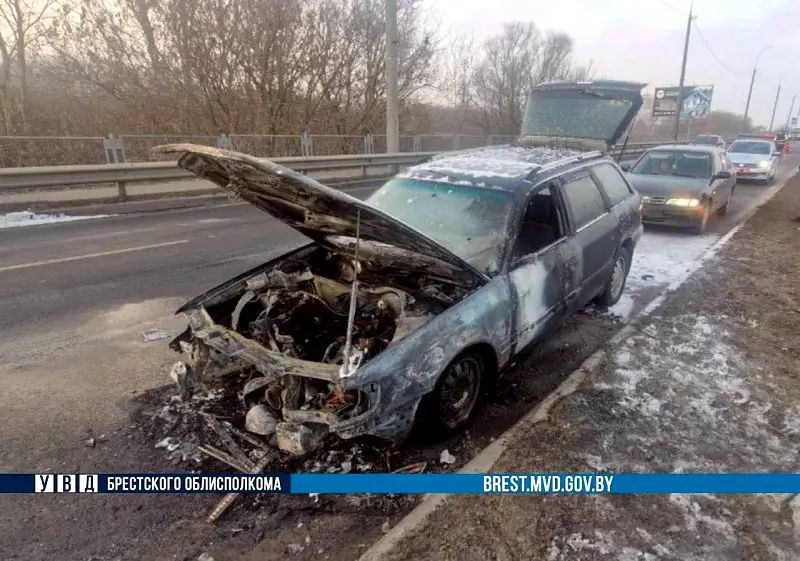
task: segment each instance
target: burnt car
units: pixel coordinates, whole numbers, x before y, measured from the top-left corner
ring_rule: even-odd
[[[276,422],[292,433],[334,434],[346,439],[367,434],[400,443],[418,420],[428,430],[459,431],[473,418],[483,395],[511,360],[551,332],[562,320],[594,301],[611,306],[621,297],[634,250],[642,232],[640,198],[604,151],[620,138],[642,104],[641,83],[595,82],[542,84],[531,93],[521,140],[516,144],[440,155],[403,171],[363,201],[279,165],[239,153],[197,145],[161,146],[161,152],[179,153],[179,166],[211,181],[310,238],[307,244],[235,277],[188,302],[176,312],[187,316],[190,327],[170,344],[191,356],[186,367],[199,379],[245,370],[251,372]]]

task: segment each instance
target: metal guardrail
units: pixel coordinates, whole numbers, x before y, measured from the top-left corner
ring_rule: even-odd
[[[0,194],[28,190],[60,190],[92,185],[113,183],[117,184],[120,200],[127,198],[126,183],[163,182],[196,178],[195,175],[177,166],[175,161],[138,163],[10,168],[0,169]],[[437,153],[431,152],[412,153],[305,157],[274,158],[270,160],[303,173],[332,170],[361,170],[361,175],[366,175],[367,168],[412,165]]]
[[[164,182],[194,178],[193,174],[178,167],[174,161],[162,162],[128,163],[10,168],[0,169],[0,194],[30,190],[62,190],[86,186],[112,183],[117,185],[119,201],[127,198],[126,183]],[[411,165],[440,152],[414,152],[408,153],[275,158],[270,160],[303,173],[336,170],[360,170],[362,176],[367,176],[367,168]],[[648,149],[664,143],[640,143],[626,145],[623,157],[633,159]],[[619,157],[621,148],[611,150],[611,156]]]

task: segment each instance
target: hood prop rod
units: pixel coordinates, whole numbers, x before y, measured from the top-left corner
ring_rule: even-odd
[[[360,208],[357,212],[356,235],[354,255],[355,253],[354,277],[351,287],[350,303],[345,345],[343,356],[343,361],[339,373],[340,377],[345,377],[351,374],[357,367],[351,369],[352,339],[357,301],[358,278],[359,260],[360,230]]]

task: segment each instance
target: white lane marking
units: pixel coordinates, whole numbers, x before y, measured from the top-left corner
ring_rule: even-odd
[[[81,260],[98,257],[101,257],[139,251],[188,243],[190,240],[179,240],[175,241],[134,247],[116,250],[95,253],[69,257],[34,262],[8,266],[0,267],[0,272],[29,268],[48,265]]]

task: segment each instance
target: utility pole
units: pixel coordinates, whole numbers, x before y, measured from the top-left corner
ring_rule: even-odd
[[[754,66],[748,93],[746,105],[743,120],[742,131],[747,132],[748,125],[747,124],[749,109],[752,93],[756,72],[756,66]]]
[[[753,87],[757,69],[758,61],[765,51],[774,47],[770,45],[763,48],[759,53],[756,58],[754,65],[749,88],[745,110],[743,120],[742,128],[742,132],[747,132],[747,122]]]
[[[773,127],[775,115],[778,103],[781,90],[781,85],[779,84],[774,104],[771,118],[769,128],[768,130],[771,131],[773,130]],[[791,115],[791,108],[789,114]]]
[[[792,113],[796,99],[796,95],[794,95],[792,100],[789,112],[787,118],[785,126],[786,131],[787,130],[789,129],[789,125]]]
[[[399,153],[399,108],[398,85],[397,38],[397,0],[386,0],[386,70],[387,92],[386,127],[387,141],[387,153]]]
[[[677,106],[674,128],[674,141],[678,141],[680,121],[682,106],[683,92],[685,75],[692,20],[693,20],[692,9],[693,11],[693,2],[691,3],[687,24],[680,78],[678,91]]]

